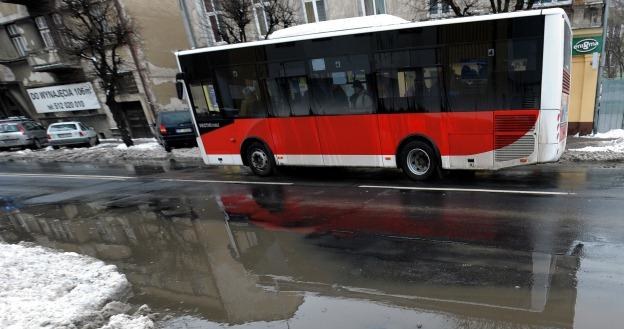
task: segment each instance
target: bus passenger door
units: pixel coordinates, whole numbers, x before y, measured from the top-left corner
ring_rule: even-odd
[[[310,87],[313,97],[312,109],[315,114],[323,159],[326,166],[382,166],[382,160],[379,133],[379,128],[371,86],[372,81],[369,64],[368,55],[345,56],[318,58],[310,60]]]
[[[323,165],[323,160],[315,118],[310,114],[310,96],[308,82],[305,70],[305,63],[301,61],[281,63],[268,63],[267,68],[266,88],[272,115],[270,125],[275,147],[274,152],[278,165],[314,165],[319,166]]]

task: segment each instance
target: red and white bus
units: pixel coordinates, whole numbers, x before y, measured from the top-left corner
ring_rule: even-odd
[[[180,97],[186,91],[199,136],[198,143],[205,163],[213,165],[247,165],[260,176],[270,175],[279,165],[385,167],[401,168],[410,178],[420,180],[432,177],[438,168],[492,170],[514,166],[557,161],[565,149],[568,99],[570,86],[571,32],[566,12],[557,8],[432,21],[326,31],[246,43],[176,52],[180,70],[178,88]]]

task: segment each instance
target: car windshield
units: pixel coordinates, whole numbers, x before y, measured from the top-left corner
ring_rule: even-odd
[[[17,124],[0,124],[0,133],[4,133],[17,132],[19,131],[19,128]]]
[[[189,112],[164,112],[166,113],[161,113],[161,123],[167,125],[178,125],[184,123],[189,123],[191,122],[191,118]]]
[[[66,131],[75,130],[77,129],[75,124],[56,124],[49,127],[50,132],[51,131]]]

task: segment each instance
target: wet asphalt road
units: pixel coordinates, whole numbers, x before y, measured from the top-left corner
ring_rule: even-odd
[[[624,207],[624,168],[559,165],[522,167],[493,173],[455,174],[433,183],[411,183],[395,170],[290,169],[271,179],[259,179],[238,168],[210,168],[176,163],[111,165],[10,162],[0,164],[0,238],[8,242],[29,241],[57,249],[90,255],[116,265],[134,286],[133,304],[147,304],[162,317],[158,325],[167,328],[324,328],[621,328],[624,318]]]

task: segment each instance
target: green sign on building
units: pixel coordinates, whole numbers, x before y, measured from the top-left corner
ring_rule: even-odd
[[[603,41],[602,36],[584,36],[582,37],[577,37],[573,38],[572,47],[572,55],[581,55],[595,53],[601,53],[603,45]]]

